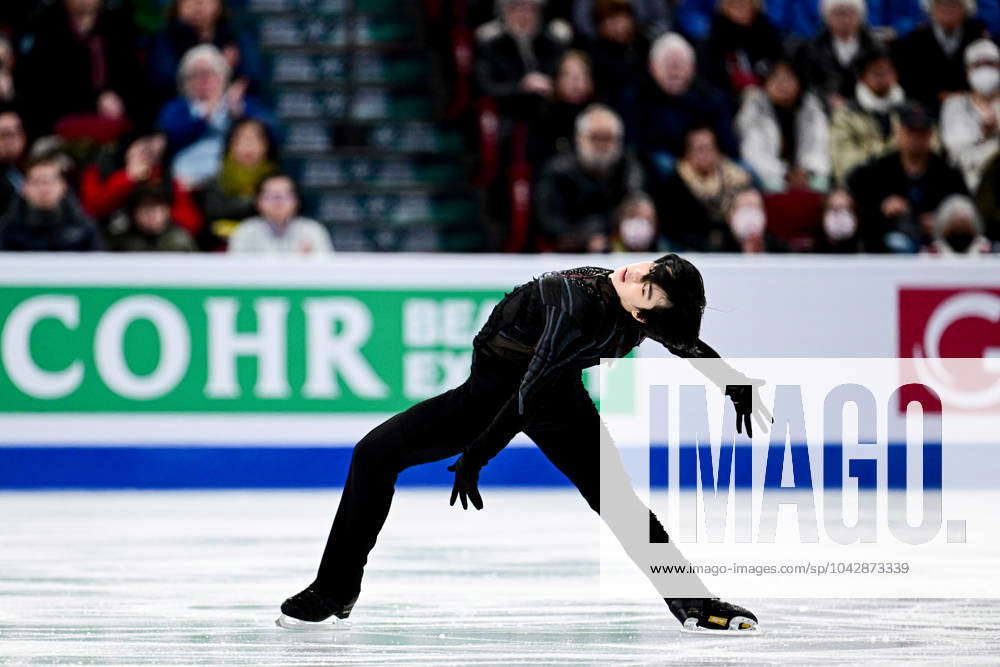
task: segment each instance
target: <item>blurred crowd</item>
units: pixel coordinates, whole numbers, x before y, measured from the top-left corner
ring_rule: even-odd
[[[280,170],[280,129],[264,100],[261,54],[222,0],[3,0],[0,4],[0,250],[75,251],[200,251],[321,253],[333,250],[326,227],[298,214],[299,198],[295,182]]]
[[[496,105],[501,162],[516,161],[516,139],[525,135],[531,175],[531,246],[540,250],[587,252],[667,250],[723,252],[877,252],[976,255],[1000,249],[1000,52],[990,33],[1000,28],[1000,10],[995,2],[964,0],[679,0],[497,0],[474,4],[466,19],[475,25],[474,79],[479,95]],[[497,221],[509,213],[502,172],[491,191],[490,208]]]

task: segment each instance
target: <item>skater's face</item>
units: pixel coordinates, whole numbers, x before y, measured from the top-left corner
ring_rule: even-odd
[[[652,283],[643,281],[655,263],[651,262],[641,262],[624,266],[617,269],[611,274],[611,280],[617,292],[623,307],[638,320],[642,321],[641,312],[647,310],[657,308],[670,308],[672,304],[666,292],[660,287]]]

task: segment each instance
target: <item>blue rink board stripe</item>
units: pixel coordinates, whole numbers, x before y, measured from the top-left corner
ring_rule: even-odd
[[[0,489],[46,489],[59,488],[92,489],[132,488],[147,489],[206,488],[307,488],[340,487],[345,481],[353,447],[264,447],[254,446],[210,447],[151,446],[131,447],[39,447],[0,447]],[[483,470],[480,482],[484,485],[535,487],[568,485],[569,481],[534,447],[507,447]],[[451,486],[454,476],[445,469],[450,460],[416,466],[401,472],[398,481],[400,486]],[[667,476],[665,448],[655,446],[650,454],[650,473],[653,486],[664,487]],[[890,457],[896,459],[888,474],[890,488],[903,488],[906,474],[900,469],[903,457]],[[696,479],[682,480],[682,486],[694,486]],[[812,483],[820,486],[824,481],[813,476]]]

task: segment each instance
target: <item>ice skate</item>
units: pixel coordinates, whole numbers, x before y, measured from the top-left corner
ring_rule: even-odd
[[[281,615],[275,621],[276,625],[283,628],[299,630],[306,629],[327,629],[341,621],[348,618],[357,599],[357,595],[346,604],[338,603],[317,590],[313,584],[302,591],[285,600],[281,606]],[[330,621],[331,616],[335,619]]]
[[[671,611],[682,624],[681,631],[699,634],[714,634],[731,636],[754,635],[760,632],[756,616],[745,608],[722,601],[716,598],[696,599],[682,599],[666,600]]]

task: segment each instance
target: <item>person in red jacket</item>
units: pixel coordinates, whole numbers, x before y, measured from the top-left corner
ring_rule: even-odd
[[[142,185],[157,185],[169,177],[162,164],[166,141],[162,134],[154,134],[123,141],[124,154],[105,154],[83,170],[79,189],[81,204],[88,214],[99,220],[106,219],[125,206],[130,196]],[[197,235],[203,225],[203,216],[189,192],[176,181],[172,179],[173,202],[171,208],[171,218],[193,236]]]

